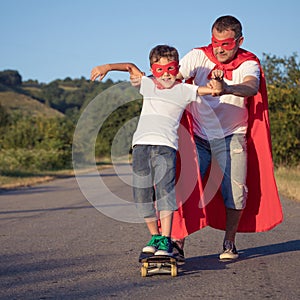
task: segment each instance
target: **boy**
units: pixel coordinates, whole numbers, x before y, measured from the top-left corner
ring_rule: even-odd
[[[222,78],[223,72],[219,70],[215,70],[212,75],[212,79],[208,86],[201,87],[180,83],[176,79],[179,69],[179,55],[175,48],[165,45],[159,45],[152,49],[149,56],[151,69],[153,77],[146,77],[133,63],[120,63],[103,65],[93,68],[91,75],[91,80],[95,80],[98,76],[101,81],[108,72],[114,70],[127,71],[132,75],[141,77],[140,92],[143,96],[143,105],[138,125],[133,137],[132,145],[133,191],[134,198],[138,211],[143,217],[152,237],[148,244],[141,251],[158,255],[172,255],[173,249],[170,237],[171,236],[173,213],[177,208],[175,193],[176,153],[178,146],[178,138],[177,131],[183,111],[188,104],[193,101],[202,101],[197,95],[219,95],[222,90],[223,84]],[[161,234],[158,225],[158,218],[161,223]]]

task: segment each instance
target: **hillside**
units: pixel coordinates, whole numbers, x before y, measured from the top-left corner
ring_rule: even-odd
[[[63,116],[63,114],[56,110],[45,105],[29,96],[12,91],[2,91],[0,94],[0,105],[6,109],[8,113],[19,112],[24,116],[28,115],[32,116],[45,117],[49,118]]]

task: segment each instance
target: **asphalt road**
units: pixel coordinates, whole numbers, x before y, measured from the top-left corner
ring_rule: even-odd
[[[145,225],[129,214],[132,209],[131,187],[125,182],[131,176],[127,169],[119,170],[117,177],[112,169],[107,169],[102,172],[101,182],[96,174],[82,175],[79,180],[81,191],[75,178],[62,179],[25,189],[0,193],[0,299],[165,299],[300,299],[299,273],[300,255],[299,225],[300,221],[300,203],[282,198],[285,221],[269,232],[250,234],[237,234],[237,244],[240,254],[240,259],[229,263],[219,262],[218,257],[224,233],[208,227],[188,237],[186,243],[186,264],[179,266],[179,276],[157,275],[144,278],[140,276],[139,252],[149,238]]]

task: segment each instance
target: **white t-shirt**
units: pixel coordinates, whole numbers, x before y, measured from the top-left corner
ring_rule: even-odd
[[[162,89],[158,88],[152,79],[145,76],[143,76],[141,81],[140,92],[143,96],[143,104],[137,128],[133,136],[132,145],[140,144],[149,145],[163,145],[178,149],[178,137],[177,130],[185,107],[192,101],[200,100],[197,94],[197,86],[188,84],[181,83],[175,84],[172,88],[166,89]]]
[[[248,118],[248,110],[247,110],[245,98],[232,95],[223,95],[219,97],[214,97],[210,95],[200,96],[201,100],[202,101],[191,103],[187,109],[192,113],[194,120],[194,134],[205,139],[224,138],[222,137],[237,133],[245,134],[247,130]],[[185,79],[194,77],[194,84],[198,86],[205,86],[209,80],[207,78],[208,75],[215,66],[215,63],[209,60],[203,51],[199,49],[193,49],[180,60],[180,72]],[[232,80],[224,79],[225,82],[230,85],[241,83],[246,76],[253,76],[259,79],[260,75],[260,71],[258,63],[254,61],[247,61],[243,63],[236,69],[232,71]]]

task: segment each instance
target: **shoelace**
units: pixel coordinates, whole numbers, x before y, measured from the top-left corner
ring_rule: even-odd
[[[150,242],[150,246],[156,245],[159,244],[159,243],[162,238],[161,236],[157,236],[153,238],[152,238]]]
[[[168,247],[168,239],[167,238],[163,238],[163,240],[161,242],[162,245],[166,247]]]
[[[234,249],[234,243],[231,241],[225,241],[224,244],[224,250],[229,251]]]

